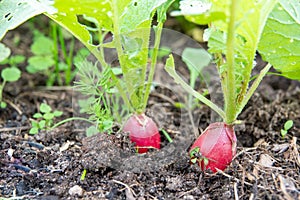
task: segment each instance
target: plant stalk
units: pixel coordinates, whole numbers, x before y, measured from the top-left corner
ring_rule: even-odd
[[[60,80],[59,69],[59,59],[58,55],[59,55],[58,49],[58,45],[57,40],[58,40],[57,25],[56,23],[52,23],[52,33],[54,49],[53,50],[53,57],[55,61],[55,77],[51,82],[50,83],[51,87],[55,81],[55,78],[57,79],[59,85],[62,85],[62,81]]]
[[[235,44],[235,26],[236,14],[238,7],[238,2],[237,0],[233,0],[231,1],[230,12],[230,18],[228,28],[228,34],[226,44],[227,50],[226,54],[227,64],[226,79],[225,84],[226,82],[226,90],[228,94],[227,95],[225,101],[225,110],[226,116],[225,121],[227,124],[231,124],[235,121],[236,113],[236,100],[235,69],[235,60],[234,56]]]
[[[51,130],[65,123],[75,120],[79,120],[88,122],[92,124],[93,124],[93,122],[85,118],[79,117],[70,117],[72,118],[68,118],[57,123],[53,125],[50,129]]]
[[[147,109],[146,108],[150,93],[151,86],[152,84],[155,71],[157,60],[160,43],[162,31],[163,23],[161,22],[159,22],[157,26],[154,30],[155,30],[155,41],[153,49],[153,54],[152,54],[150,70],[149,72],[148,79],[145,90],[143,106],[143,110]]]
[[[235,119],[241,113],[243,109],[246,105],[254,93],[256,89],[257,89],[263,78],[265,76],[272,66],[269,62],[260,72],[256,79],[255,80],[246,94],[245,97],[241,103],[236,114]]]
[[[2,102],[3,96],[2,97],[3,93],[3,90],[6,83],[6,80],[4,80],[1,86],[1,83],[0,86],[0,104]]]
[[[215,104],[204,96],[196,91],[189,85],[184,81],[182,79],[176,72],[175,69],[171,69],[171,71],[167,66],[166,68],[167,72],[174,78],[175,82],[179,83],[188,93],[193,95],[194,97],[198,99],[203,103],[209,107],[221,116],[223,119],[224,120],[226,115],[224,114],[226,113]]]

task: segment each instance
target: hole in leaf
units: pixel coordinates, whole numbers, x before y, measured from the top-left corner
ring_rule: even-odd
[[[7,18],[12,14],[10,13],[8,13],[3,17]]]
[[[86,26],[86,27],[89,32],[91,36],[91,43],[95,45],[98,45],[99,43],[98,39],[99,40],[97,32],[98,31],[97,24],[94,23],[96,22],[92,20],[92,18],[85,17],[82,15],[77,15],[77,19],[79,24]]]
[[[137,6],[137,2],[134,2],[134,6]]]
[[[20,6],[24,3],[20,2],[16,5],[19,6]]]
[[[14,17],[10,14],[12,13],[8,13],[3,17],[7,19],[7,21],[9,21]]]

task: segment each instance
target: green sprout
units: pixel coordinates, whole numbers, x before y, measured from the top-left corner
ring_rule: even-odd
[[[53,123],[53,119],[62,115],[63,113],[62,111],[58,111],[56,110],[52,112],[52,108],[48,105],[46,103],[42,103],[39,108],[40,112],[34,114],[33,117],[37,120],[32,120],[32,124],[31,122],[32,127],[29,132],[29,134],[36,134],[41,130],[48,130],[52,127]]]
[[[283,129],[281,129],[281,136],[284,138],[288,132],[292,127],[293,125],[293,121],[291,120],[287,120],[284,125]]]
[[[4,68],[1,72],[1,77],[3,81],[2,84],[0,82],[0,108],[6,108],[7,104],[2,100],[2,95],[4,87],[7,82],[14,82],[18,80],[21,76],[21,71],[15,66],[18,64],[24,62],[24,60],[22,56],[10,56],[11,51],[10,50],[9,48],[4,45],[5,44],[0,43],[0,63],[1,65],[8,64],[10,65],[10,67]]]

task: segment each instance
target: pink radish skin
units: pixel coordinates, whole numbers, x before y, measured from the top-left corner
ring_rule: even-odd
[[[198,147],[201,158],[197,160],[198,164],[203,171],[209,169],[213,172],[217,172],[216,168],[223,171],[231,162],[236,153],[236,145],[237,139],[233,127],[226,124],[222,122],[216,122],[218,123],[213,123],[208,126],[205,130],[197,139],[192,146],[190,150],[190,155],[192,150]]]
[[[123,128],[124,133],[128,131],[131,142],[132,142],[136,144],[136,148],[138,153],[146,153],[148,150],[148,148],[153,148],[160,149],[161,138],[160,137],[159,131],[155,122],[144,114],[139,114],[141,115],[133,115],[128,119]]]

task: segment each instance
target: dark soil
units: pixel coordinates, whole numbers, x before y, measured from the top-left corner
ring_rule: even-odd
[[[193,128],[189,114],[185,109],[179,109],[174,106],[174,102],[186,100],[186,94],[165,73],[160,65],[155,80],[158,84],[151,94],[147,114],[153,117],[161,129],[166,130],[173,139],[173,143],[168,143],[162,134],[163,148],[159,151],[153,150],[146,154],[140,155],[135,154],[133,146],[129,141],[127,135],[118,131],[119,127],[115,126],[115,132],[110,135],[103,133],[90,137],[85,137],[85,128],[78,126],[77,122],[68,123],[51,131],[43,131],[36,135],[29,135],[30,119],[37,110],[39,103],[46,102],[53,108],[64,111],[64,115],[55,121],[70,117],[74,115],[72,104],[74,97],[72,89],[60,87],[40,88],[36,86],[42,83],[42,78],[26,74],[17,83],[6,85],[4,98],[8,103],[8,108],[0,110],[0,198],[25,199],[125,199],[129,200],[156,199],[286,199],[300,199],[300,86],[298,82],[289,81],[281,77],[267,77],[240,116],[241,124],[235,127],[238,140],[238,152],[230,166],[223,172],[212,173],[208,171],[204,172],[196,165],[189,165],[188,150],[195,136],[193,129],[201,132],[212,121],[214,116],[206,106],[201,105],[194,109],[192,113],[195,129]],[[285,138],[281,137],[280,130],[288,119],[294,120],[294,125]],[[185,75],[186,71],[181,69],[181,74]],[[83,180],[81,176],[86,172]],[[9,43],[9,39],[3,41]]]

